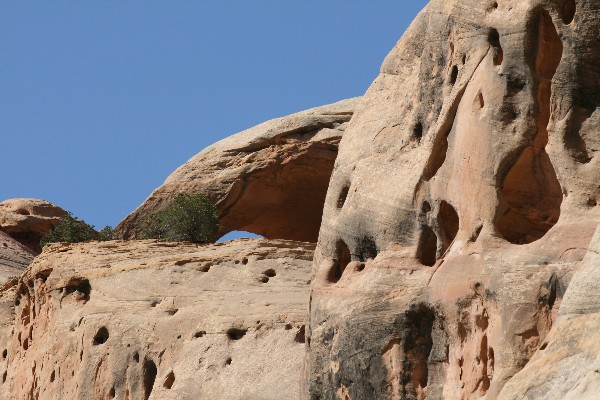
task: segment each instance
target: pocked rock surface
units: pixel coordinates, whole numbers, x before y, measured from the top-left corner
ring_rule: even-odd
[[[600,4],[596,1],[552,0],[432,0],[384,61],[381,73],[361,101],[343,136],[326,199],[312,287],[305,397],[312,399],[543,399],[594,398],[600,385],[597,360],[600,327],[597,320],[596,243],[589,247],[600,218],[598,199],[600,108]]]
[[[304,323],[307,313],[311,262],[314,246],[299,242],[256,240],[240,240],[216,245],[170,244],[151,241],[131,242],[116,241],[49,245],[35,260],[20,280],[17,288],[14,332],[10,343],[5,343],[1,386],[8,398],[31,399],[276,399],[299,397],[300,375],[304,350]]]

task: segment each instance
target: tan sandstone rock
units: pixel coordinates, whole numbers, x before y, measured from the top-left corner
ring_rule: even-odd
[[[305,396],[311,399],[496,399],[505,386],[502,399],[596,398],[600,384],[596,355],[600,349],[596,275],[582,271],[597,269],[595,244],[587,250],[600,219],[599,196],[600,157],[596,157],[600,142],[600,9],[597,1],[551,0],[432,0],[385,60],[381,73],[362,100],[344,134],[325,203],[312,288]]]
[[[145,202],[116,227],[117,237],[128,239],[138,238],[147,217],[151,214],[167,207],[178,193],[204,193],[212,203],[217,205],[222,226],[221,235],[236,230],[250,231],[268,238],[296,240],[316,242],[320,224],[324,200],[337,152],[337,145],[359,99],[350,99],[269,121],[220,141],[199,153],[169,176],[162,186],[155,190]]]
[[[46,235],[58,222],[60,219],[68,214],[65,210],[47,201],[36,199],[17,198],[4,201],[0,203],[0,231],[4,232],[12,237],[35,252],[39,252],[39,242],[42,236]]]
[[[9,277],[19,277],[35,256],[34,252],[0,230],[0,285],[3,285],[7,281]]]
[[[12,399],[269,399],[298,398],[304,346],[304,321],[307,313],[311,264],[314,245],[299,242],[256,240],[240,240],[216,245],[173,244],[150,241],[132,242],[94,242],[73,245],[57,244],[47,246],[31,265],[20,281],[15,302],[16,319],[12,339],[4,351],[2,390]]]

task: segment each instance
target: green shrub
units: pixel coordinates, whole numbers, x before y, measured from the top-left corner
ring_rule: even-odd
[[[70,212],[67,216],[61,218],[57,225],[46,235],[40,240],[40,248],[49,243],[62,242],[75,243],[87,241],[96,239],[98,234],[97,233],[92,226],[83,221],[73,216]]]
[[[150,216],[141,236],[146,239],[155,239],[174,242],[186,241],[200,243],[211,243],[217,240],[220,227],[216,208],[201,194],[192,195],[184,194],[179,194],[175,199],[174,204],[165,210],[156,213]]]
[[[101,241],[108,241],[113,240],[114,236],[114,229],[110,226],[105,226],[104,228],[99,231],[98,232],[98,239]]]

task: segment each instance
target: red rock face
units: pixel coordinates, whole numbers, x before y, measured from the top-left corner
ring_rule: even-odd
[[[600,217],[596,204],[600,191],[597,183],[600,161],[596,155],[600,139],[600,44],[598,37],[600,11],[594,2],[555,0],[505,1],[433,0],[417,18],[383,64],[382,72],[369,90],[345,132],[326,199],[319,244],[316,250],[306,372],[307,397],[313,399],[465,399],[526,398],[525,377],[511,385],[511,394],[501,394],[504,386],[537,354],[543,351],[573,274],[580,269]],[[552,392],[547,384],[534,398],[561,398],[570,388]],[[558,387],[562,373],[553,378]]]

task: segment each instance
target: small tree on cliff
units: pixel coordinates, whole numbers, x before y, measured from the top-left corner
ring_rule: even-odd
[[[176,197],[173,205],[166,209],[151,215],[142,233],[142,237],[148,239],[155,239],[175,242],[186,241],[198,243],[211,243],[217,240],[220,227],[216,207],[209,202],[206,197],[200,194],[193,195],[183,194],[176,195]]]
[[[92,226],[81,220],[69,213],[67,216],[61,218],[57,225],[47,234],[40,239],[40,247],[44,247],[45,244],[60,242],[74,243],[83,242],[96,239],[98,235]]]

